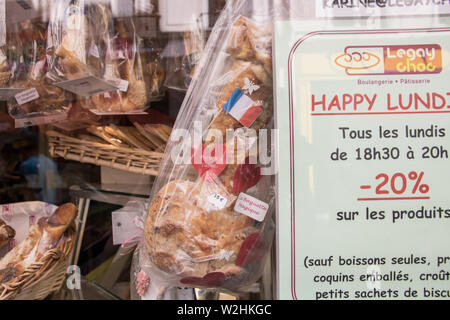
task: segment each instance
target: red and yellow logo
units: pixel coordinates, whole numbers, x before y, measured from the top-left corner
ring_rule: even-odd
[[[404,45],[382,46],[352,46],[346,47],[344,53],[334,59],[335,64],[344,69],[348,75],[395,75],[418,74],[434,74],[442,72],[442,48],[435,43],[430,45]]]

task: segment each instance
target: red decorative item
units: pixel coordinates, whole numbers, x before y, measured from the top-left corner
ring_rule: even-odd
[[[181,283],[187,285],[206,287],[211,287],[218,286],[222,285],[225,280],[225,274],[220,272],[214,272],[206,275],[202,278],[198,277],[186,277],[180,280]]]
[[[206,148],[203,144],[200,148],[192,148],[191,155],[191,163],[195,169],[205,182],[209,183],[213,181],[223,172],[227,165],[226,162],[226,146],[222,144],[223,145],[214,145],[210,150],[206,156],[205,153]],[[222,149],[222,154],[215,155],[217,148]]]
[[[233,183],[233,193],[238,194],[247,190],[256,185],[260,181],[261,177],[261,168],[254,164],[249,164],[249,158],[247,158],[244,164],[239,165],[235,173]]]
[[[259,260],[264,254],[266,250],[264,243],[261,239],[260,233],[253,233],[248,236],[244,241],[237,256],[236,265],[242,267],[250,264],[254,262]]]

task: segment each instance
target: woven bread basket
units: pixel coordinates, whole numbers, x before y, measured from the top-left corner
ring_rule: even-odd
[[[128,171],[134,173],[143,174],[153,176],[157,176],[158,174],[160,163],[164,155],[163,153],[130,148],[118,147],[111,145],[82,140],[67,136],[59,132],[51,130],[45,132],[49,139],[49,152],[52,157],[61,157],[67,160],[77,161],[82,163],[86,163]]]
[[[65,279],[66,272],[69,264],[70,254],[74,246],[76,234],[76,227],[73,225],[66,231],[56,247],[46,252],[41,259],[28,267],[23,273],[6,283],[0,284],[0,300],[42,300],[54,293],[60,290]]]

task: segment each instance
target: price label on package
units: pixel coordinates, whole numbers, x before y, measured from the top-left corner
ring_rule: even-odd
[[[450,18],[439,18],[439,28],[431,28],[431,20],[400,17],[393,19],[381,19],[378,27],[369,26],[367,20],[310,20],[277,22],[275,26],[277,113],[279,133],[278,220],[278,263],[279,299],[339,300],[354,299],[446,299],[450,297],[450,260],[448,246],[450,242],[450,179],[450,92],[448,86],[450,75]]]
[[[212,193],[212,194],[208,196],[208,202],[213,205],[218,209],[220,210],[224,208],[226,208],[225,207],[227,203],[227,198],[220,195],[221,194],[216,193]]]

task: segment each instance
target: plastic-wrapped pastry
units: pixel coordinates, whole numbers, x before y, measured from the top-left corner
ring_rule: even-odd
[[[14,238],[15,234],[16,234],[14,229],[8,225],[2,220],[0,218],[0,249],[5,245],[12,239]]]

